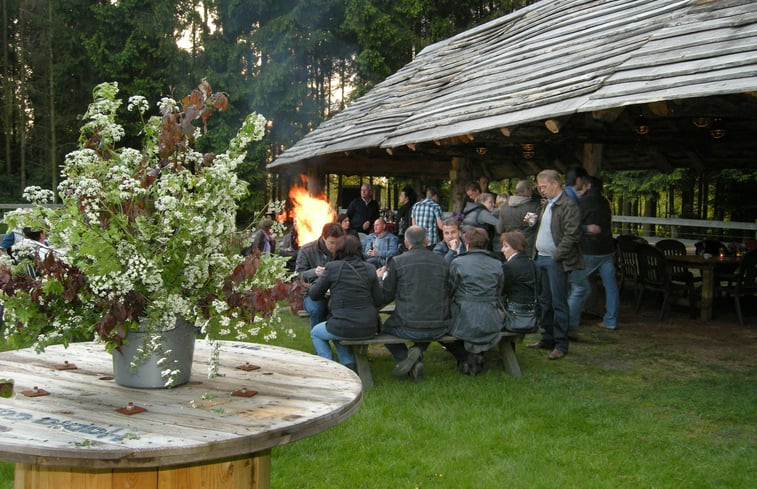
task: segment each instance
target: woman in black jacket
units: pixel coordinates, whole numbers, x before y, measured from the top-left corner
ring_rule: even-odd
[[[502,244],[501,250],[507,261],[503,264],[504,278],[504,293],[507,303],[530,304],[535,302],[536,290],[535,275],[535,268],[531,258],[527,255],[527,240],[522,232],[517,230],[508,232],[502,234],[500,240]]]
[[[338,340],[345,339],[369,339],[377,334],[378,320],[377,308],[383,301],[382,292],[377,280],[375,267],[364,261],[360,240],[353,236],[345,236],[337,246],[335,253],[335,261],[326,264],[325,271],[307,292],[312,300],[324,299],[327,291],[330,291],[330,315],[327,320],[314,326],[311,331],[311,336],[317,355],[334,360],[329,341],[334,341],[340,363],[355,370],[355,359],[350,346],[342,346]]]

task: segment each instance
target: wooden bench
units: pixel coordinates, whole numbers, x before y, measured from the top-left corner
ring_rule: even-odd
[[[373,383],[368,356],[368,349],[369,345],[384,344],[412,343],[416,341],[382,333],[372,338],[364,340],[341,340],[341,344],[353,346],[356,359],[357,368],[357,372],[362,381],[364,389],[368,389],[373,387]],[[519,378],[522,374],[515,352],[515,346],[516,342],[522,342],[524,335],[518,333],[502,332],[502,337],[498,345],[498,351],[505,370],[508,374]],[[443,343],[450,343],[458,340],[453,336],[446,335],[433,341]]]

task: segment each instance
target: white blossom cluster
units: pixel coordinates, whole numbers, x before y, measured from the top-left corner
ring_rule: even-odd
[[[28,186],[24,191],[22,197],[26,200],[31,203],[42,204],[47,204],[53,202],[54,196],[54,192],[48,189],[43,189],[38,186]]]
[[[147,100],[144,96],[138,95],[129,96],[127,110],[131,112],[132,111],[137,110],[140,114],[144,114],[149,108],[149,104]]]

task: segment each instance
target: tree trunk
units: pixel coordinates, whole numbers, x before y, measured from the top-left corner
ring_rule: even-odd
[[[50,149],[51,179],[52,188],[57,202],[58,171],[57,170],[57,140],[56,127],[54,74],[53,41],[53,16],[52,12],[53,8],[52,0],[48,0],[48,16],[49,26],[48,30],[49,34],[48,51],[49,73],[49,86],[50,108],[49,112],[50,116]]]
[[[19,39],[18,54],[19,66],[23,69],[19,70],[18,83],[18,95],[17,99],[19,106],[19,128],[18,132],[19,138],[19,162],[20,194],[26,187],[26,112],[25,108],[26,96],[26,79],[24,67],[25,66],[24,45],[24,8],[19,8],[18,18],[19,32],[20,30]]]
[[[12,174],[11,155],[12,123],[12,99],[11,82],[9,78],[8,39],[8,23],[7,0],[2,0],[2,21],[3,43],[2,47],[3,51],[3,119],[5,151],[5,168],[7,176]]]

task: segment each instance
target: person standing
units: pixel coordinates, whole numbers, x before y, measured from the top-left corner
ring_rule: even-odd
[[[295,266],[295,273],[306,282],[313,282],[324,273],[326,264],[333,260],[333,255],[339,240],[344,234],[340,224],[332,222],[324,225],[322,229],[322,233],[320,238],[302,246],[298,253]],[[304,309],[310,314],[310,327],[312,328],[317,324],[324,321],[328,314],[328,301],[324,299],[313,299],[307,294],[304,299]]]
[[[595,177],[584,177],[583,193],[578,202],[581,213],[582,234],[580,242],[580,248],[585,264],[585,269],[573,271],[570,276],[571,293],[569,298],[570,318],[570,327],[572,331],[578,328],[585,303],[591,288],[588,278],[593,272],[598,272],[605,290],[605,313],[599,326],[613,330],[617,328],[617,318],[619,306],[619,290],[615,275],[615,245],[611,231],[611,209],[610,204],[602,192],[602,181]]]
[[[350,228],[353,232],[368,234],[373,227],[373,223],[380,216],[378,203],[373,198],[373,193],[371,187],[366,184],[362,184],[360,190],[360,197],[354,199],[348,206],[346,213],[350,220]]]
[[[554,170],[543,170],[537,176],[538,189],[546,201],[538,218],[534,254],[540,285],[539,299],[541,310],[541,326],[543,330],[540,341],[526,346],[531,348],[552,350],[548,357],[551,361],[562,358],[569,352],[568,332],[569,328],[568,279],[570,272],[584,267],[579,245],[581,235],[579,206],[563,190],[558,172]]]
[[[412,224],[412,218],[411,213],[413,205],[417,202],[417,195],[413,188],[408,185],[401,190],[399,197],[399,202],[401,205],[397,212],[396,225],[396,232],[401,248],[403,245],[405,232]]]
[[[311,329],[311,336],[317,356],[333,360],[333,356],[329,342],[333,340],[337,353],[339,362],[356,372],[355,358],[350,346],[342,345],[338,340],[349,339],[368,339],[376,335],[378,324],[378,307],[382,300],[382,293],[377,280],[375,267],[363,260],[359,238],[352,236],[340,237],[335,250],[335,260],[326,264],[324,271],[308,292],[308,296],[314,301],[325,300],[326,292],[330,290],[332,307],[329,318],[317,324]]]
[[[441,207],[438,203],[439,199],[439,191],[434,187],[429,187],[426,192],[426,198],[414,205],[411,212],[412,220],[412,224],[423,227],[426,231],[428,239],[428,246],[432,249],[439,240],[439,235],[438,231],[442,229],[443,223],[442,219],[443,217]]]
[[[254,249],[258,249],[262,253],[273,253],[275,250],[275,241],[271,230],[275,221],[267,218],[259,222],[257,231],[254,233],[251,245],[245,248],[240,252],[244,256],[251,255]]]
[[[539,209],[539,200],[534,198],[532,186],[527,180],[521,180],[517,182],[515,189],[515,194],[509,197],[507,203],[501,206],[496,230],[498,234],[517,230],[522,232],[527,241],[527,252],[530,254],[533,248],[535,232],[535,228],[528,223],[525,216],[530,213],[537,214]]]
[[[449,317],[448,268],[444,260],[426,247],[427,239],[425,229],[419,226],[410,226],[405,234],[405,245],[408,251],[393,258],[389,266],[376,270],[379,277],[387,276],[379,281],[383,291],[383,303],[395,302],[395,309],[383,325],[383,332],[416,342],[409,350],[404,344],[385,344],[397,363],[392,373],[396,376],[403,376],[409,373],[415,382],[422,379],[424,367],[422,361],[423,354],[431,341],[444,335],[449,328]]]
[[[386,231],[386,221],[382,218],[378,218],[374,223],[374,232],[367,236],[363,242],[363,252],[368,262],[377,267],[385,265],[388,259],[398,254],[398,238],[392,233]]]

